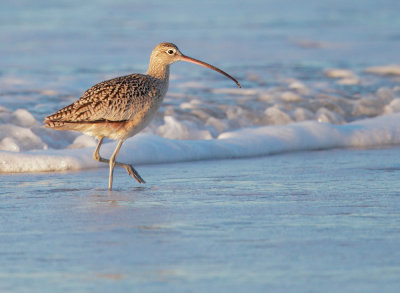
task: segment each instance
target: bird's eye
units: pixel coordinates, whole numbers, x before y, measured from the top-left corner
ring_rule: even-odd
[[[172,55],[176,52],[174,51],[176,50],[170,49],[168,51],[167,49],[167,54]]]

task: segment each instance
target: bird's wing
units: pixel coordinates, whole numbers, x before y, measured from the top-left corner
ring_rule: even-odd
[[[93,86],[84,93],[81,98],[72,104],[47,117],[45,121],[74,122],[118,121],[125,121],[130,119],[155,97],[159,95],[159,91],[149,76],[138,74],[134,74],[116,78],[99,83]]]

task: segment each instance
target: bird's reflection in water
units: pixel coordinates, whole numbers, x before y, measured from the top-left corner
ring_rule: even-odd
[[[112,190],[112,191],[101,189],[96,189],[94,193],[89,196],[93,205],[107,205],[111,207],[136,206],[141,206],[146,205],[149,203],[155,204],[155,202],[151,199],[155,196],[152,196],[153,192],[156,188],[149,186],[137,186],[124,190]],[[137,200],[140,198],[141,200]]]

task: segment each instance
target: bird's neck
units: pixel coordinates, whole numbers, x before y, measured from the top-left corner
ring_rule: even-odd
[[[158,79],[168,82],[169,78],[169,74],[170,68],[169,70],[169,65],[161,64],[154,62],[150,62],[147,74]]]

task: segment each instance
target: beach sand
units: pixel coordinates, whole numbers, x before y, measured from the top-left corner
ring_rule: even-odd
[[[346,149],[300,152],[247,159],[191,162],[184,163],[136,166],[148,184],[139,185],[120,169],[115,172],[115,191],[106,191],[108,170],[103,168],[72,172],[19,174],[1,175],[0,218],[0,292],[278,292],[395,292],[400,285],[400,230],[399,163],[394,160],[400,154],[400,148],[359,150]]]

